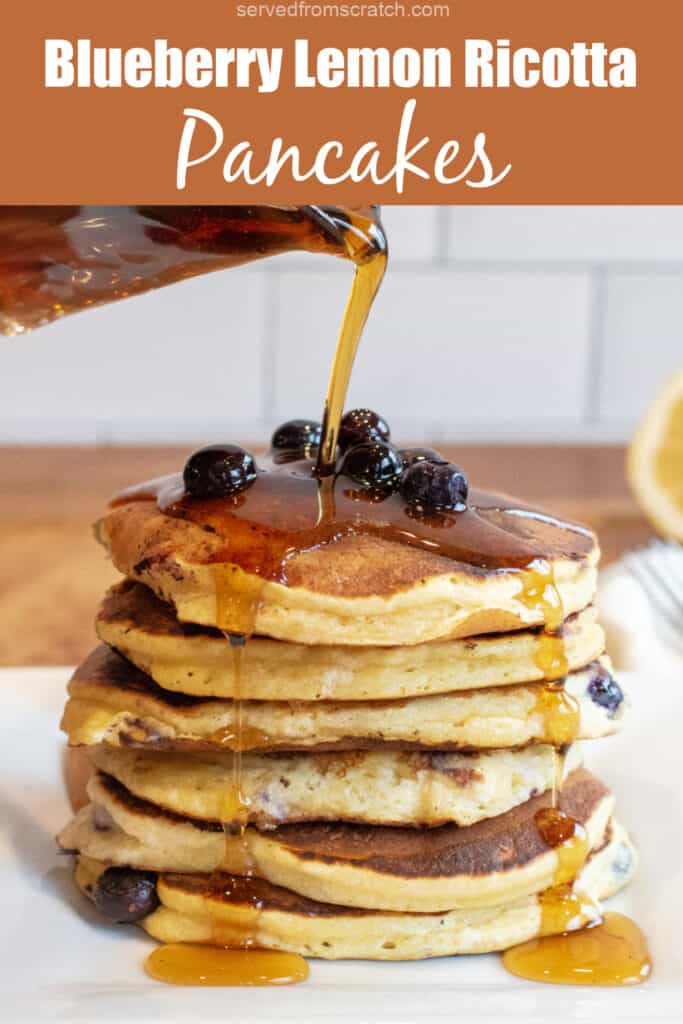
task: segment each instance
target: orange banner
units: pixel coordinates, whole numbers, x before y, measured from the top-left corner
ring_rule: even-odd
[[[354,205],[365,202],[446,203],[678,203],[683,201],[682,148],[677,116],[683,12],[681,5],[661,0],[647,6],[633,0],[575,0],[561,5],[543,0],[474,0],[470,3],[247,3],[198,0],[192,4],[155,0],[125,0],[105,5],[79,0],[55,6],[28,0],[14,8],[0,40],[3,158],[0,167],[0,200],[4,203],[330,203]]]

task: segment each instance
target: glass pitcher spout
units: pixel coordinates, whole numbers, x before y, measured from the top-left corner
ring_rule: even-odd
[[[360,264],[377,252],[386,253],[386,241],[377,208],[353,209],[317,206],[80,206],[0,207],[0,334],[18,335],[72,313],[146,292],[184,279],[290,251],[306,251],[346,257]]]

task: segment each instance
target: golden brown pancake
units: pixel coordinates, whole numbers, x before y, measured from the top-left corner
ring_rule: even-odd
[[[254,921],[253,906],[257,901],[261,908],[253,926],[253,940],[259,947],[282,950],[325,959],[360,958],[378,960],[407,960],[467,953],[483,953],[507,948],[537,936],[543,929],[542,911],[535,894],[496,907],[414,914],[365,910],[318,902],[258,879],[245,880],[229,875],[161,874],[156,886],[161,906],[139,923],[150,935],[163,942],[231,943],[240,934],[245,916]],[[584,894],[583,911],[573,923],[575,927],[595,919],[595,901],[609,898],[629,881],[635,870],[637,857],[626,831],[614,820],[607,830],[604,845],[590,856],[575,885]],[[85,857],[79,857],[75,879],[85,894],[93,899],[96,882],[106,865]]]
[[[357,700],[401,698],[541,680],[548,642],[539,628],[473,638],[435,642],[415,646],[373,647],[311,646],[252,636],[244,650],[240,694],[246,700]],[[159,600],[148,587],[127,579],[113,587],[105,597],[95,623],[99,639],[126,656],[164,688],[194,696],[229,698],[234,697],[234,657],[221,631],[178,621],[170,605]],[[566,620],[563,631],[564,652],[570,672],[598,658],[604,649],[604,635],[592,606]]]
[[[261,829],[302,821],[343,821],[377,825],[436,826],[451,822],[464,826],[498,815],[553,786],[556,770],[554,747],[539,745],[511,751],[499,750],[478,754],[383,751],[358,751],[315,754],[244,754],[241,760],[241,791],[248,806],[247,821]],[[224,753],[195,754],[116,748],[104,745],[89,749],[95,767],[118,780],[135,796],[190,819],[226,823],[226,796],[233,788],[233,755]],[[581,744],[573,744],[564,758],[564,775],[581,765]]]
[[[248,826],[245,832],[249,866],[257,876],[314,900],[362,908],[418,912],[497,906],[541,891],[553,883],[558,862],[557,850],[547,848],[536,827],[535,814],[552,801],[549,793],[531,799],[497,817],[463,828],[453,825],[422,829],[323,823],[287,825],[266,833]],[[207,873],[223,868],[239,874],[245,863],[242,847],[227,843],[220,824],[190,820],[135,797],[111,776],[97,775],[89,782],[88,791],[92,804],[79,812],[58,838],[61,847],[107,863],[150,870]],[[561,808],[585,827],[590,850],[601,846],[615,802],[606,786],[583,768],[570,774],[562,789]]]
[[[435,640],[514,630],[545,624],[552,610],[542,599],[530,600],[532,591],[544,592],[537,579],[518,569],[480,569],[425,549],[366,534],[345,537],[308,550],[293,553],[287,562],[286,583],[271,581],[241,568],[225,556],[226,538],[191,521],[167,515],[152,501],[136,501],[112,508],[97,525],[97,536],[109,551],[116,567],[125,575],[149,586],[159,597],[173,605],[180,620],[237,632],[249,632],[302,644],[325,645],[410,645]],[[533,518],[490,511],[488,524],[516,541],[540,550],[551,569],[566,617],[585,608],[594,598],[599,550],[595,537],[588,531],[539,515]],[[245,624],[245,604],[253,606],[248,628]]]
[[[266,750],[352,750],[378,748],[453,750],[499,748],[554,741],[555,717],[547,714],[543,684],[537,683],[385,701],[278,701],[242,701],[242,747]],[[234,701],[190,697],[162,689],[125,659],[104,646],[96,649],[76,672],[67,688],[70,696],[61,722],[71,744],[80,745],[146,746],[160,750],[218,750],[233,741],[236,730]],[[620,730],[624,715],[624,703],[606,707],[594,700],[606,680],[619,698],[623,695],[611,678],[609,660],[604,658],[568,676],[563,686],[577,701],[579,712],[577,739],[597,738]]]

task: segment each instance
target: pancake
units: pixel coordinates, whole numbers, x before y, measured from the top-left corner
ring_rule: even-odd
[[[534,821],[537,811],[551,803],[550,793],[537,796],[499,816],[462,828],[456,825],[419,829],[324,823],[286,825],[266,833],[249,826],[243,834],[248,860],[238,839],[227,841],[220,824],[190,820],[135,797],[111,777],[99,774],[92,778],[87,788],[92,804],[82,809],[57,838],[61,847],[107,863],[149,870],[205,874],[224,867],[234,872],[238,861],[242,873],[246,861],[255,875],[313,900],[355,907],[416,913],[497,906],[541,891],[552,884],[558,864],[558,852],[545,846]],[[601,846],[615,802],[606,786],[582,768],[570,774],[562,787],[561,808],[585,827],[590,850]]]
[[[344,700],[393,699],[541,680],[548,644],[542,632],[537,629],[474,638],[436,642],[414,646],[376,647],[310,646],[255,636],[246,645],[241,683],[241,697],[256,700]],[[160,601],[150,589],[127,579],[112,588],[105,597],[95,622],[99,638],[128,658],[164,688],[194,696],[228,698],[234,697],[234,659],[221,631],[178,621],[170,604]],[[599,656],[604,651],[604,635],[592,606],[566,620],[563,631],[564,651],[570,671],[581,668]]]
[[[512,747],[554,740],[555,718],[548,714],[543,683],[536,683],[388,701],[242,702],[242,747],[275,750],[352,750],[391,746],[403,749],[478,749]],[[61,724],[72,745],[105,743],[115,746],[149,746],[157,749],[218,750],[233,740],[235,728],[234,702],[184,696],[162,689],[125,659],[103,646],[96,649],[77,670],[68,686],[69,698]],[[597,738],[619,731],[625,713],[620,687],[611,679],[609,660],[604,658],[566,677],[565,688],[577,700],[580,712],[577,739]],[[614,699],[605,701],[605,686]]]
[[[543,514],[507,513],[495,507],[487,510],[486,528],[518,550],[535,549],[550,569],[544,580],[518,568],[478,568],[423,548],[367,534],[345,536],[303,551],[295,551],[286,561],[286,582],[277,582],[241,568],[225,554],[230,538],[219,534],[208,521],[204,525],[163,513],[154,501],[133,501],[113,507],[96,526],[97,536],[110,553],[116,568],[128,577],[148,585],[159,597],[173,605],[180,620],[230,631],[254,633],[296,643],[316,645],[411,645],[434,640],[516,630],[546,624],[554,614],[553,602],[547,600],[545,583],[555,582],[566,617],[587,607],[594,598],[599,550],[595,536],[583,528],[562,524]],[[251,609],[245,626],[245,606]]]
[[[235,936],[246,915],[253,918],[253,904],[257,900],[261,908],[256,920],[254,938],[257,946],[327,959],[359,958],[377,960],[408,960],[447,955],[489,952],[508,948],[544,933],[541,908],[535,894],[498,907],[413,914],[355,909],[313,901],[261,880],[246,880],[224,875],[161,874],[156,882],[161,906],[140,922],[143,928],[158,941],[213,943]],[[635,871],[637,856],[626,832],[619,823],[612,821],[607,829],[605,844],[589,858],[575,885],[586,896],[583,913],[575,925],[588,923],[595,914],[594,901],[608,898],[626,885]],[[96,881],[106,865],[81,856],[77,863],[76,880],[83,892],[92,899]]]
[[[541,745],[514,751],[501,750],[480,754],[438,753],[433,754],[390,751],[281,755],[244,754],[241,763],[241,791],[248,806],[248,821],[261,829],[301,821],[345,821],[377,825],[438,826],[452,821],[463,827],[500,814],[553,786],[555,774],[554,748]],[[95,766],[124,785],[135,796],[190,819],[226,823],[226,796],[233,788],[233,757],[229,754],[164,753],[101,746],[89,750]],[[581,764],[581,746],[574,744],[563,761],[566,775]]]

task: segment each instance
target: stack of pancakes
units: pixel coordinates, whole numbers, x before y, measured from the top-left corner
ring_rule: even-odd
[[[374,535],[349,536],[289,558],[286,582],[259,581],[252,634],[239,659],[225,637],[232,609],[256,584],[243,569],[216,560],[215,537],[195,523],[165,515],[151,501],[132,501],[110,510],[97,531],[125,579],[106,595],[95,626],[101,643],[72,676],[63,724],[71,745],[86,747],[94,769],[87,788],[89,801],[59,836],[60,846],[77,854],[77,883],[96,901],[99,879],[111,867],[154,873],[157,900],[139,922],[157,940],[254,945],[326,958],[406,959],[503,949],[552,929],[544,917],[542,895],[557,882],[561,850],[547,846],[535,823],[539,810],[552,804],[558,758],[554,744],[563,741],[560,808],[584,827],[589,853],[573,885],[585,910],[571,926],[590,921],[596,901],[614,894],[632,875],[636,858],[628,836],[613,816],[613,798],[606,786],[582,766],[582,740],[605,737],[621,728],[624,696],[613,678],[593,605],[598,547],[592,535],[542,517],[522,524],[544,548],[549,572],[563,608],[561,639],[546,636],[551,607],[546,599],[531,600],[524,572],[480,569]],[[546,675],[557,675],[558,660],[566,662],[564,676],[550,687]],[[244,812],[248,821],[241,836],[233,836]],[[241,762],[236,800],[235,749]],[[571,736],[557,718],[571,718]]]

